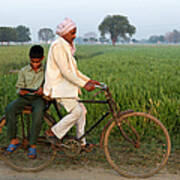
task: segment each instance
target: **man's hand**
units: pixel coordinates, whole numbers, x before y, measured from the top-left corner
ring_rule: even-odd
[[[100,85],[100,82],[99,82],[95,80],[90,80],[91,83],[95,85]]]
[[[35,94],[39,95],[43,95],[43,88],[41,86],[36,92],[35,90]]]
[[[22,88],[19,92],[19,94],[23,96],[29,93],[31,93],[27,90],[22,90]]]
[[[95,84],[92,83],[91,80],[87,82],[84,87],[87,91],[93,91],[95,88]]]

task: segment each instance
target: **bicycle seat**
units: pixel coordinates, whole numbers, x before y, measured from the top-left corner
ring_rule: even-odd
[[[26,105],[28,106],[25,106],[22,112],[24,114],[28,114],[32,113],[32,106],[30,105]],[[47,101],[45,109],[45,111],[47,111],[50,105],[50,102],[52,101]],[[48,104],[48,102],[49,102],[49,103]]]

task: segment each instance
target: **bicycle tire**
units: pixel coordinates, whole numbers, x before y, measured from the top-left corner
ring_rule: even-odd
[[[37,158],[35,159],[30,159],[27,157],[28,149],[29,148],[25,147],[27,145],[22,145],[16,150],[11,154],[9,156],[6,152],[6,150],[8,143],[4,144],[4,147],[1,148],[0,158],[9,166],[13,169],[20,172],[37,172],[44,169],[45,168],[51,164],[55,157],[57,152],[55,147],[50,143],[46,139],[44,136],[40,136],[42,137],[38,137],[37,145],[36,150],[37,148]],[[44,118],[45,122],[49,125],[47,127],[49,128],[53,123],[49,117],[51,116],[46,113],[44,114]],[[5,119],[5,118],[6,117],[2,118]],[[3,135],[4,137],[4,132]]]
[[[6,120],[5,119],[5,115],[3,115],[0,119],[0,150],[3,150],[4,146],[2,145],[7,141],[7,137],[5,133],[3,133],[3,130],[5,126]]]
[[[171,149],[171,145],[170,138],[168,132],[164,126],[159,120],[152,116],[152,115],[140,112],[134,112],[129,114],[124,115],[113,121],[108,128],[105,135],[104,144],[104,150],[107,160],[114,170],[115,170],[121,175],[130,178],[142,178],[149,177],[153,175],[159,171],[166,163],[170,154]]]

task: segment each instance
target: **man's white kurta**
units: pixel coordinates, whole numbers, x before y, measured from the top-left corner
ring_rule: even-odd
[[[77,98],[78,96],[78,88],[80,87],[84,87],[84,86],[90,79],[79,71],[77,68],[76,62],[71,52],[71,47],[67,41],[60,37],[55,41],[53,42],[49,50],[46,68],[45,76],[44,93],[46,96],[50,96],[53,98]]]
[[[51,128],[54,134],[60,139],[66,134],[71,127],[75,124],[77,125],[77,138],[81,137],[84,133],[84,129],[86,121],[86,108],[81,104],[77,101],[78,95],[78,91],[79,87],[83,87],[91,79],[81,73],[77,68],[76,62],[73,56],[72,57],[71,47],[67,41],[60,37],[55,41],[53,42],[49,50],[47,62],[45,75],[44,94],[53,98],[56,98],[57,101],[64,106],[66,110],[71,113],[67,115],[60,121]],[[86,144],[85,138],[82,139],[82,144]]]

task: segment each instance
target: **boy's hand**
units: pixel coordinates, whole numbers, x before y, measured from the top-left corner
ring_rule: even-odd
[[[35,94],[42,95],[43,95],[43,88],[41,86],[35,93]]]
[[[23,96],[29,93],[30,92],[26,90],[22,90],[22,88],[19,92],[19,94]]]

